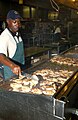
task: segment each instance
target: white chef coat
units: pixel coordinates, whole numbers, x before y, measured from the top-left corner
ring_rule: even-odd
[[[17,36],[13,36],[10,31],[6,28],[2,33],[0,36],[0,53],[4,54],[8,57],[13,59],[12,60],[16,61],[22,64],[26,63],[25,62],[24,55],[23,46],[23,42],[20,36],[19,35],[19,40]],[[11,70],[8,66],[3,65],[4,69],[4,74],[3,72],[4,79],[12,78],[10,77],[15,75],[13,73]]]
[[[10,58],[12,58],[14,55],[17,48],[17,46],[13,36],[12,36],[10,32],[7,28],[1,33],[0,38],[0,53],[4,54]],[[16,36],[15,37],[15,38],[17,42],[17,43],[22,41],[21,37],[19,37],[19,42]]]

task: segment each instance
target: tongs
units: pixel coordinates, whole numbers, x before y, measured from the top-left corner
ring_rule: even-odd
[[[22,75],[23,76],[22,79],[23,80],[26,78],[34,80],[39,81],[39,82],[44,80],[42,76],[40,75],[36,75],[32,74],[34,75],[23,72]]]
[[[28,78],[28,79],[37,80],[38,81],[39,79],[37,75],[32,75],[32,74],[24,73],[24,72],[22,74],[23,77],[21,77],[23,81],[23,79]],[[20,77],[20,76],[19,77]]]
[[[38,75],[33,75],[26,73],[25,72],[25,77],[30,79],[37,80],[38,82],[39,78],[36,76]]]

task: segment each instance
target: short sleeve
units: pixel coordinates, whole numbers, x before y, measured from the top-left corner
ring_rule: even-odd
[[[8,42],[7,38],[8,40],[7,36],[0,36],[0,53],[5,54],[7,57],[7,47]]]

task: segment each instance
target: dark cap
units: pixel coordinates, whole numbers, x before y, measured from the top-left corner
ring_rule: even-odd
[[[14,10],[10,10],[7,15],[7,19],[11,19],[15,20],[16,19],[21,18],[21,17],[18,12]]]

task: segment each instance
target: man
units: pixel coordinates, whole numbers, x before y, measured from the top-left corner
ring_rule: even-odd
[[[55,31],[54,34],[54,38],[55,42],[59,42],[61,39],[61,25],[57,24],[59,25],[56,25]]]
[[[18,12],[14,10],[10,10],[7,15],[7,19],[6,20],[7,24],[7,28],[1,33],[0,40],[0,63],[3,64],[4,72],[4,79],[6,80],[10,78],[15,75],[21,75],[21,69],[19,65],[22,64],[26,63],[25,62],[24,57],[23,42],[19,32],[19,28],[21,27],[21,22],[20,24],[21,17]]]

